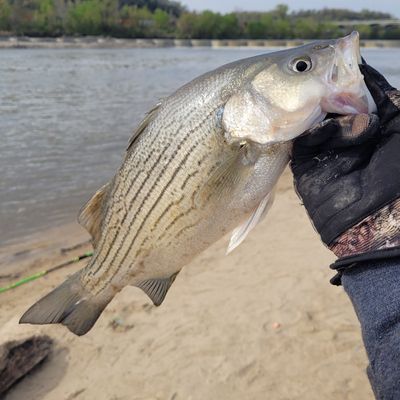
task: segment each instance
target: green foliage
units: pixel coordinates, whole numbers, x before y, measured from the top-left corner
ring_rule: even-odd
[[[258,21],[249,21],[246,27],[246,36],[251,39],[261,39],[265,37],[265,26],[262,22]]]
[[[291,38],[293,36],[292,34],[291,25],[289,20],[285,18],[280,18],[275,20],[273,25],[274,29],[272,36],[272,38],[277,39]]]
[[[287,17],[288,11],[289,9],[287,5],[283,4],[280,4],[276,6],[276,7],[272,12],[271,14],[275,17],[281,20],[285,20]]]
[[[359,33],[361,38],[364,39],[370,39],[372,35],[372,29],[370,26],[366,25],[356,25],[355,28]]]
[[[320,23],[316,20],[312,18],[308,17],[309,18],[300,18],[296,20],[294,26],[293,30],[294,36],[303,39],[310,39],[320,36],[318,35],[320,28]]]
[[[202,39],[215,39],[220,38],[219,34],[221,15],[207,10],[198,15],[198,16],[193,27],[193,32],[192,37]]]
[[[183,13],[178,20],[176,30],[178,39],[179,38],[192,38],[194,23],[195,25],[197,19],[197,15],[192,13]]]
[[[7,31],[11,30],[11,20],[12,10],[11,6],[8,2],[7,0],[0,0],[0,31]]]
[[[239,38],[262,39],[283,39],[296,38],[307,39],[330,38],[341,36],[354,29],[358,30],[364,39],[400,39],[400,26],[385,27],[363,24],[364,20],[388,19],[393,17],[389,14],[366,10],[359,12],[341,9],[303,10],[290,13],[287,5],[280,4],[268,12],[239,12],[224,14],[216,13],[208,10],[203,12],[189,12],[178,1],[162,0],[0,0],[0,30],[19,35],[44,36],[75,35],[108,35],[120,37],[168,37],[210,39],[232,39]],[[354,20],[355,26],[340,27],[337,21],[347,21]]]
[[[149,37],[153,36],[155,28],[155,22],[152,17],[154,15],[146,8],[138,8],[134,7],[124,6],[121,11],[121,14],[119,34],[122,36],[133,37]]]
[[[399,39],[400,37],[400,26],[393,26],[389,27],[383,32],[382,37],[385,39]]]
[[[61,20],[57,15],[54,2],[51,0],[39,0],[37,4],[37,10],[33,12],[32,26],[33,31],[42,36],[51,36],[58,33],[61,29],[62,24]]]
[[[394,18],[388,13],[384,13],[365,9],[360,12],[353,11],[346,9],[338,9],[325,8],[321,10],[302,10],[291,14],[295,18],[312,18],[321,21],[335,21],[358,20],[368,20],[385,19],[389,19]]]
[[[173,26],[171,22],[169,14],[165,11],[157,8],[152,16],[152,18],[154,22],[154,28],[155,36],[160,37],[161,37],[165,34],[170,33],[173,31]]]
[[[228,14],[226,14],[221,16],[219,23],[220,23],[219,27],[218,38],[221,39],[235,39],[240,37],[241,33],[236,14],[232,13]]]
[[[66,20],[66,32],[70,34],[97,35],[101,33],[102,23],[102,9],[99,0],[88,0],[82,1],[76,3],[69,8]]]
[[[178,37],[183,38],[210,39],[225,39],[229,38],[232,39],[240,37],[241,32],[236,14],[232,13],[223,15],[209,11],[205,11],[199,14],[195,13],[186,13],[182,14],[177,23],[177,31]]]
[[[180,4],[180,3],[176,1],[162,0],[120,0],[120,8],[123,8],[125,6],[140,8],[146,8],[152,12],[159,10],[165,11],[168,15],[173,15],[174,17],[178,17],[185,11],[185,7]]]

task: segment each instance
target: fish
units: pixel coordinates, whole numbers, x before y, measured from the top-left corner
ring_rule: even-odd
[[[361,62],[358,33],[354,32],[344,38],[312,42],[303,46],[260,55],[227,64],[194,79],[155,105],[138,126],[129,142],[123,163],[111,181],[99,189],[81,210],[78,220],[92,235],[93,255],[87,266],[70,276],[67,280],[28,309],[19,323],[42,324],[61,323],[76,335],[83,335],[90,330],[106,306],[120,290],[129,284],[141,288],[157,307],[161,304],[180,270],[196,256],[231,231],[228,253],[237,247],[266,214],[273,201],[274,186],[289,160],[293,139],[323,120],[328,113],[345,114],[374,112],[376,108],[358,66]]]

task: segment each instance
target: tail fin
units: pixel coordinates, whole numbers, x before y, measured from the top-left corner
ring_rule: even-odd
[[[28,309],[20,319],[19,323],[43,324],[63,323],[70,331],[79,336],[83,335],[89,331],[95,323],[104,309],[111,300],[113,296],[105,298],[104,294],[100,298],[89,293],[83,286],[80,280],[80,270],[59,286]]]

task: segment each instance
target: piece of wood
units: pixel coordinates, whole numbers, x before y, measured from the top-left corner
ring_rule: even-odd
[[[20,340],[10,341],[0,345],[0,397],[15,383],[28,373],[48,356],[53,346],[53,340],[47,336],[33,336]]]

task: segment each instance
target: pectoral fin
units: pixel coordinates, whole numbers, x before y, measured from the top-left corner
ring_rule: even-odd
[[[227,255],[238,246],[242,243],[249,233],[265,216],[269,210],[273,202],[275,193],[276,192],[272,191],[262,200],[258,206],[247,220],[233,231],[231,237],[227,250]]]
[[[205,199],[209,199],[209,194],[221,199],[228,195],[231,196],[233,188],[237,188],[241,185],[247,182],[254,170],[254,165],[258,158],[259,154],[256,148],[245,141],[232,144],[229,153],[221,163],[210,176],[201,193]]]
[[[153,302],[155,306],[159,306],[163,301],[170,287],[174,281],[179,271],[168,278],[160,279],[151,279],[145,280],[135,285],[143,290],[150,298]]]

